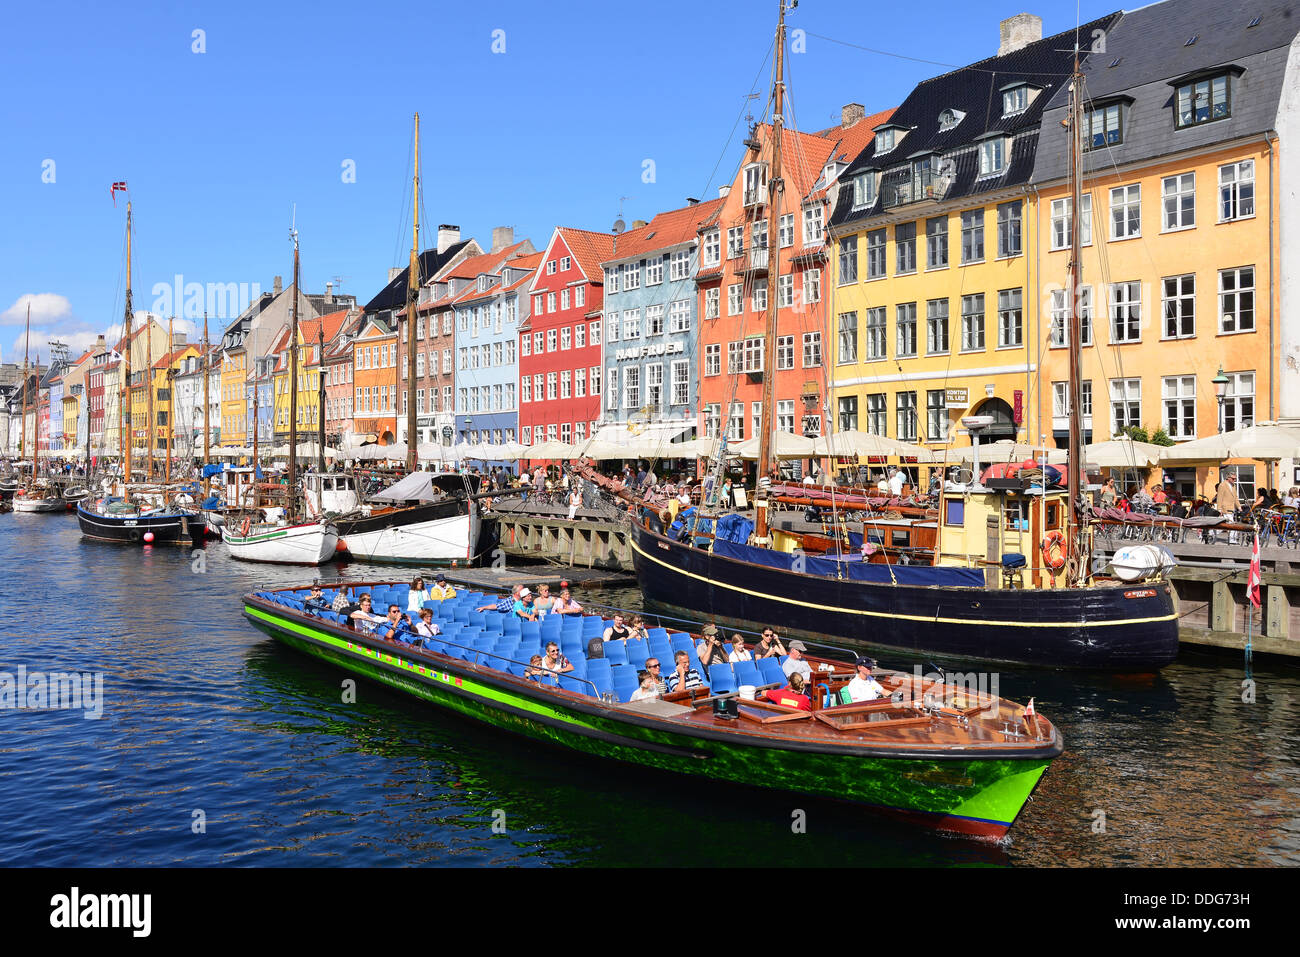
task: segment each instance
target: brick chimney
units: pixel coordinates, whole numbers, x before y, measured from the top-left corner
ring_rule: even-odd
[[[333,285],[332,281],[326,283],[326,289],[324,297],[324,303],[328,305],[332,305],[334,301],[333,292]]]
[[[455,225],[440,224],[437,233],[437,250],[439,254],[446,252],[448,248],[460,241],[460,227]]]
[[[841,112],[841,125],[842,129],[846,129],[852,126],[857,122],[865,118],[865,109],[863,104],[855,103],[850,103],[843,106]]]
[[[400,275],[405,267],[399,266],[389,267],[388,274],[388,282],[390,283]]]
[[[273,296],[279,296],[282,291],[282,276],[276,275],[273,280]]]
[[[1040,17],[1027,13],[1021,13],[1000,22],[1000,44],[997,56],[1002,56],[1020,49],[1032,43],[1042,39],[1042,21]]]
[[[183,332],[173,332],[171,348],[174,350],[183,347],[187,344],[187,334]]]
[[[496,253],[501,251],[507,247],[514,244],[514,232],[513,227],[507,226],[500,226],[494,228],[492,232],[492,245],[490,251],[492,253]]]

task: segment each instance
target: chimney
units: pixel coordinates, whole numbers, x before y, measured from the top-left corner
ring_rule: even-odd
[[[438,228],[437,237],[437,250],[439,254],[446,252],[448,248],[460,241],[460,227],[455,225],[440,224]]]
[[[514,234],[513,227],[507,226],[502,226],[493,228],[492,237],[492,244],[490,252],[495,253],[499,252],[514,243]]]
[[[647,221],[640,219],[635,219],[632,224],[632,228],[635,229],[643,227],[647,225]]]
[[[718,194],[719,198],[724,198],[728,196],[730,191],[730,185],[723,185],[718,187]]]
[[[1042,39],[1042,21],[1040,17],[1027,13],[1021,13],[1000,22],[1000,42],[998,56],[1003,56]]]
[[[388,282],[390,283],[398,277],[402,272],[404,268],[410,268],[408,267],[397,266],[393,267],[390,267],[388,271]]]
[[[688,206],[698,205],[700,201],[698,198],[692,197],[687,197],[687,202]]]
[[[865,118],[865,109],[862,103],[850,103],[843,106],[841,112],[841,125],[842,129],[846,129],[852,126],[859,121]]]
[[[101,334],[97,336],[96,347],[97,349],[102,350],[105,348],[106,344],[105,336]]]
[[[273,296],[279,296],[282,291],[282,276],[276,275],[273,280]]]
[[[326,290],[324,298],[324,303],[330,305],[334,303],[333,290],[333,284],[332,281],[326,283]]]
[[[174,332],[172,338],[172,344],[171,348],[174,350],[184,346],[187,344],[187,334],[183,332]]]

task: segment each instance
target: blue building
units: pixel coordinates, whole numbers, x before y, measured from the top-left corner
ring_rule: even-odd
[[[696,420],[699,366],[696,273],[699,266],[699,229],[720,209],[721,198],[658,214],[648,223],[638,225],[616,238],[614,256],[602,263],[605,273],[604,296],[604,355],[605,377],[603,407],[597,439],[624,445],[632,439],[662,439],[663,443],[693,437]]]

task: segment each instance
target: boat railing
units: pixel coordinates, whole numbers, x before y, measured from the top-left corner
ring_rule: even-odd
[[[452,646],[474,654],[472,662],[468,657],[463,659],[477,666],[493,667],[481,659],[489,658],[520,666],[526,670],[536,668],[529,663],[517,660],[495,652],[485,651],[447,639],[441,635],[436,635],[432,640],[447,646]],[[559,688],[559,677],[566,677],[573,681],[587,685],[591,688],[592,696],[599,700],[603,700],[603,696],[592,681],[586,678],[580,678],[570,673],[553,673],[554,683],[550,682],[547,675],[535,676],[543,679],[537,683],[543,686]],[[427,646],[412,644],[413,647],[428,651]]]

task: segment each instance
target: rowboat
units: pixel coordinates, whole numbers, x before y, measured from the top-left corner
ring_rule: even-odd
[[[233,557],[241,560],[285,564],[319,565],[333,558],[337,549],[338,531],[334,523],[323,520],[294,524],[282,520],[274,522],[245,522],[236,528],[223,522],[220,526],[221,536]]]
[[[889,697],[853,704],[838,703],[854,667],[841,658],[808,656],[814,682],[812,711],[797,710],[749,696],[785,682],[776,658],[712,667],[707,674],[711,685],[643,701],[629,700],[647,653],[670,661],[673,648],[693,649],[692,635],[651,628],[647,641],[608,641],[605,658],[586,659],[586,642],[610,624],[597,615],[547,616],[540,624],[474,608],[492,602],[491,596],[464,591],[446,602],[428,602],[443,633],[422,647],[351,628],[343,614],[306,607],[307,588],[258,590],[243,597],[244,615],[255,628],[295,649],[448,710],[525,737],[591,755],[670,772],[849,802],[947,834],[994,842],[1006,836],[1051,761],[1063,752],[1062,736],[1045,716],[975,687],[971,676],[939,676],[889,672],[876,675]],[[350,602],[369,592],[380,610],[393,601],[405,609],[408,585],[376,582],[327,585],[325,601],[344,588]],[[524,677],[529,659],[551,640],[561,643],[575,670],[557,679]]]

